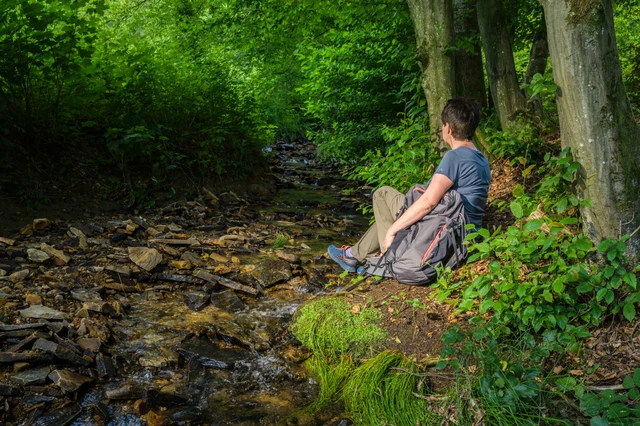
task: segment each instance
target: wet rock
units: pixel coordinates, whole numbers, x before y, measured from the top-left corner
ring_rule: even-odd
[[[74,402],[73,403],[62,408],[58,409],[46,414],[38,419],[33,424],[33,426],[65,426],[73,422],[74,419],[82,413],[82,408],[78,403]]]
[[[1,237],[0,238],[0,243],[10,246],[12,246],[14,245],[16,241],[12,239]]]
[[[38,404],[46,403],[51,402],[56,400],[56,398],[52,396],[40,395],[28,395],[21,399],[22,403],[28,406],[32,406]]]
[[[30,271],[27,269],[15,272],[10,275],[9,276],[9,280],[13,283],[17,283],[21,282],[26,279],[30,275]]]
[[[9,376],[10,380],[23,386],[35,385],[44,384],[46,379],[50,372],[50,367],[46,366],[33,369],[26,370]]]
[[[307,286],[311,289],[318,291],[324,289],[329,282],[329,277],[328,279],[325,273],[318,269],[313,267],[304,267],[303,269],[304,273],[307,278]]]
[[[237,312],[245,309],[247,307],[236,294],[233,290],[229,290],[221,292],[212,294],[211,299],[211,304],[216,307],[223,310],[230,312]]]
[[[108,390],[105,393],[106,398],[113,400],[129,400],[140,399],[142,395],[142,389],[139,384],[135,383],[127,383]]]
[[[76,300],[82,302],[99,302],[103,300],[99,292],[94,289],[75,288],[70,291],[71,297]]]
[[[52,247],[45,243],[42,243],[40,249],[46,253],[51,257],[55,259],[59,259],[64,264],[68,263],[71,259],[70,257],[60,250],[58,250],[53,247]]]
[[[147,414],[150,410],[152,408],[141,399],[139,399],[135,401],[134,406],[134,412],[135,412],[137,416],[143,416]]]
[[[65,369],[61,370],[55,370],[50,373],[48,377],[58,386],[63,390],[67,392],[73,392],[79,389],[84,384],[92,382],[92,379],[88,377],[82,375]]]
[[[132,218],[132,221],[144,230],[146,230],[150,228],[150,226],[146,221],[145,219],[139,216]]]
[[[69,320],[69,315],[63,312],[58,311],[47,307],[42,305],[33,305],[28,308],[20,311],[20,315],[25,318],[38,319],[61,320]]]
[[[131,269],[127,267],[120,266],[114,265],[110,265],[106,267],[105,268],[105,272],[106,271],[115,276],[116,276],[116,278],[120,275],[128,278],[129,277],[131,276]]]
[[[182,407],[180,408],[174,408],[165,410],[153,409],[146,414],[146,419],[149,426],[167,426],[175,423],[194,422],[202,415],[201,411],[195,407]]]
[[[206,306],[209,301],[209,297],[210,297],[208,293],[204,291],[197,291],[193,292],[184,293],[184,297],[185,303],[189,309],[194,311],[198,311],[202,310]]]
[[[27,293],[25,297],[25,303],[29,304],[30,305],[39,305],[43,302],[40,296],[36,294],[31,293]]]
[[[278,258],[279,258],[291,264],[300,264],[301,262],[300,258],[297,256],[293,254],[280,251],[279,250],[276,254]]]
[[[88,350],[95,353],[99,352],[101,346],[101,342],[100,339],[94,338],[79,338],[76,343],[83,349]]]
[[[115,233],[111,235],[109,240],[112,244],[116,244],[121,242],[127,239],[128,237],[128,235],[124,233]]]
[[[71,347],[66,347],[60,344],[41,338],[37,340],[33,345],[33,349],[39,350],[53,355],[62,360],[70,362],[74,364],[85,366],[89,366],[90,364],[89,360],[85,359],[76,353],[74,351]]]
[[[87,236],[81,230],[74,227],[70,227],[69,230],[69,235],[78,238],[78,243],[79,247],[83,249],[87,248],[88,244]]]
[[[210,254],[209,252],[209,259],[210,259],[216,262],[223,263],[227,263],[230,261],[227,258],[215,252],[211,252]]]
[[[33,364],[40,364],[50,362],[54,359],[52,355],[36,351],[25,351],[17,353],[11,352],[0,352],[0,363],[8,363],[25,362]]]
[[[31,248],[27,250],[28,255],[28,259],[33,262],[40,263],[42,263],[50,259],[50,256],[45,252],[41,250]]]
[[[111,414],[109,409],[105,404],[101,402],[98,402],[91,406],[91,407],[94,412],[105,422],[108,423],[111,418]]]
[[[0,396],[15,396],[19,394],[20,393],[19,389],[13,386],[7,384],[1,383],[0,386]]]
[[[184,252],[180,257],[181,260],[188,262],[192,265],[198,267],[204,265],[204,262],[201,257],[197,254],[193,252]]]
[[[191,263],[187,261],[180,260],[178,261],[173,261],[169,262],[169,267],[170,267],[177,270],[187,270],[192,269],[192,267]]]
[[[98,372],[99,377],[115,377],[117,374],[113,361],[111,358],[100,353],[96,357],[96,365]]]
[[[163,259],[161,254],[154,248],[138,247],[129,247],[128,250],[129,255],[129,259],[141,268],[147,271],[151,271],[152,270],[161,263]]]
[[[82,308],[90,312],[95,312],[113,316],[119,316],[119,315],[111,304],[107,302],[84,302]]]
[[[196,338],[192,338],[181,343],[178,352],[188,361],[194,359],[200,362],[203,366],[224,369],[233,367],[236,362],[248,357],[247,351],[233,348],[220,348],[211,342],[203,339]]]
[[[189,399],[178,395],[164,392],[160,392],[156,390],[143,390],[142,397],[142,401],[152,407],[175,407],[187,404]]]
[[[252,271],[252,275],[262,287],[267,288],[272,286],[278,283],[288,281],[292,276],[292,272],[288,262],[278,259],[266,259],[257,265],[255,269]]]

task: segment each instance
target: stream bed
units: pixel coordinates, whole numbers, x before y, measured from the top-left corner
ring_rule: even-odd
[[[272,175],[262,183],[250,185],[245,193],[206,194],[202,199],[177,203],[160,210],[137,215],[94,219],[79,223],[52,223],[43,218],[24,228],[16,239],[0,238],[0,301],[4,301],[2,322],[8,331],[12,324],[39,323],[37,332],[3,333],[2,393],[5,403],[2,413],[3,424],[48,425],[146,425],[195,424],[222,425],[331,424],[331,416],[300,417],[300,411],[317,397],[318,386],[303,367],[308,354],[287,328],[298,306],[314,295],[341,290],[328,285],[342,271],[325,256],[327,244],[354,240],[369,223],[354,207],[364,198],[356,183],[341,179],[337,169],[316,163],[315,148],[311,143],[278,144],[272,149]],[[34,381],[25,380],[25,372],[32,374],[41,373]]]

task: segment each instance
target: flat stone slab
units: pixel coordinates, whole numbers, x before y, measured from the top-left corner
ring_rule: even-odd
[[[53,382],[63,390],[69,392],[73,392],[77,390],[86,383],[92,382],[92,379],[86,376],[67,370],[53,370],[48,376]]]
[[[292,277],[292,271],[289,262],[279,259],[266,259],[257,265],[256,267],[252,272],[253,276],[262,287],[267,288],[281,282],[289,281]]]
[[[61,320],[69,320],[70,316],[66,313],[52,309],[42,305],[33,305],[28,308],[20,311],[20,315],[25,318],[38,319]]]
[[[27,250],[28,255],[28,259],[33,262],[40,263],[42,263],[50,259],[50,256],[45,252],[41,250],[31,248]]]
[[[72,298],[79,301],[84,302],[102,302],[102,297],[96,290],[80,288],[73,288],[70,293]]]
[[[161,263],[163,259],[161,254],[154,248],[138,247],[129,247],[128,250],[130,260],[141,268],[147,271],[151,271],[152,270]]]
[[[44,384],[48,375],[51,371],[49,366],[46,366],[37,368],[23,371],[9,376],[10,380],[23,386],[35,385]]]
[[[211,367],[221,369],[225,369],[232,368],[236,362],[245,359],[249,357],[249,352],[241,349],[231,348],[218,348],[215,344],[203,339],[195,338],[184,341],[177,350],[186,360],[197,359],[204,367]]]

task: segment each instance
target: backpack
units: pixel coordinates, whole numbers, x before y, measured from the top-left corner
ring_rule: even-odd
[[[467,246],[463,244],[466,233],[465,226],[467,222],[461,195],[456,190],[449,190],[442,198],[439,203],[432,211],[410,227],[397,233],[391,245],[383,255],[366,258],[363,275],[392,278],[404,284],[411,285],[427,285],[435,281],[437,277],[436,268],[443,266],[453,268],[460,266],[467,257]],[[414,185],[405,196],[403,206],[397,215],[396,220],[425,192],[427,185]]]

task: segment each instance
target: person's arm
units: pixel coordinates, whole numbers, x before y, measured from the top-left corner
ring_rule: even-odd
[[[448,177],[443,174],[434,174],[428,187],[424,194],[412,205],[393,223],[387,232],[383,241],[381,248],[382,253],[386,252],[398,232],[409,227],[431,212],[437,205],[446,192],[452,187],[453,183]]]

